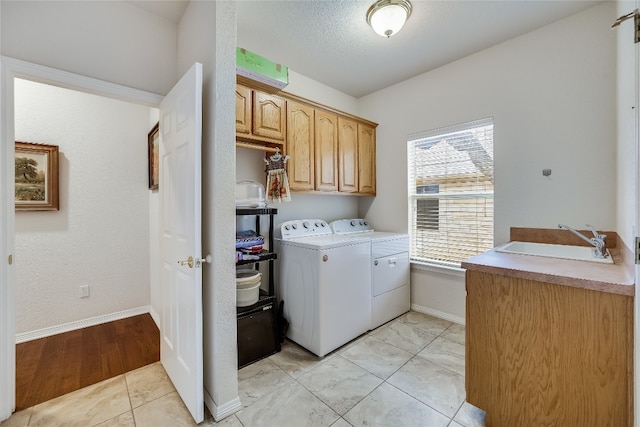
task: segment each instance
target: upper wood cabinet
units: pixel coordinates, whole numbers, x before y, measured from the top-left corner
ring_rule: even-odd
[[[324,111],[315,109],[315,189],[321,191],[338,191],[338,171],[337,162],[338,140],[338,116]]]
[[[358,194],[375,195],[375,127],[370,125],[295,101],[287,101],[287,153],[290,157],[288,164],[288,177],[291,191],[319,191]]]
[[[236,85],[236,140],[251,144],[257,147],[277,147],[284,151],[284,147],[286,131],[286,100],[281,97],[254,90],[241,85]]]
[[[238,146],[274,152],[276,147],[289,157],[287,168],[290,190],[296,192],[333,192],[337,194],[376,195],[376,124],[318,103],[283,92],[273,95],[237,83],[236,88],[236,142]]]
[[[358,123],[350,119],[338,117],[338,162],[339,168],[338,172],[339,182],[338,189],[342,192],[359,192],[358,181],[359,176],[358,167]]]
[[[240,85],[236,85],[236,133],[247,134],[251,134],[252,118],[252,93],[251,89]]]
[[[263,137],[274,140],[284,141],[286,130],[286,101],[279,97],[261,92],[257,91],[253,91],[253,121],[252,132],[254,135]]]
[[[376,195],[376,132],[373,126],[361,123],[358,123],[358,192],[362,194],[372,195]]]
[[[290,100],[287,104],[287,154],[290,158],[288,164],[288,178],[291,191],[311,191],[315,189],[315,149],[314,145],[315,135],[315,111],[313,107]]]

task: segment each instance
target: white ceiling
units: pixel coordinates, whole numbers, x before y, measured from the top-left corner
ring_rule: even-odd
[[[390,39],[380,37],[366,24],[365,13],[374,0],[291,0],[267,1],[238,0],[237,16],[237,45],[288,67],[292,70],[355,97],[360,97],[415,76],[591,7],[602,1],[568,0],[412,0],[413,13],[403,29]],[[134,1],[138,6],[177,22],[181,17],[188,0],[173,1]]]

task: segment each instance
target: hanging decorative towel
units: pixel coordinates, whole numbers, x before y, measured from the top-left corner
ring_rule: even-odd
[[[279,149],[275,149],[277,150],[275,154],[264,159],[266,164],[267,174],[266,197],[268,201],[287,202],[291,201],[289,185],[285,167],[285,165],[290,156],[281,156]]]

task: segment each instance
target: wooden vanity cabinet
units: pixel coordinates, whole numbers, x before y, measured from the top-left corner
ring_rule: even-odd
[[[486,425],[495,427],[530,426],[633,426],[633,297],[629,296],[488,273],[468,269],[466,273],[466,400],[487,412]]]
[[[284,147],[286,131],[286,100],[281,97],[269,94],[237,84],[236,89],[236,140],[259,146],[272,147],[277,147],[284,151]]]

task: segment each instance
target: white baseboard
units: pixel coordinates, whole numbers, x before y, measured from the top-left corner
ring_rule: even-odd
[[[236,398],[220,406],[216,405],[209,393],[208,393],[206,389],[204,391],[204,396],[205,404],[211,413],[215,421],[218,422],[224,418],[231,415],[241,409],[242,409],[242,405],[239,397]]]
[[[16,334],[16,344],[50,336],[79,329],[126,318],[150,312],[150,306],[143,306],[127,310],[72,322],[28,332]]]
[[[426,307],[415,304],[411,304],[411,309],[418,312],[426,314],[446,320],[462,325],[465,325],[465,319],[461,317]]]

